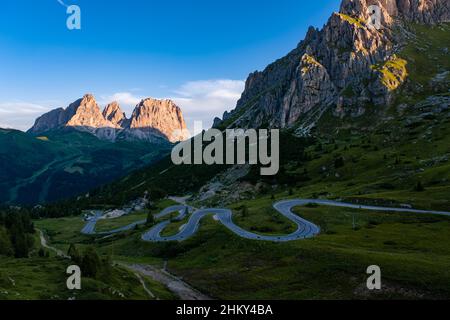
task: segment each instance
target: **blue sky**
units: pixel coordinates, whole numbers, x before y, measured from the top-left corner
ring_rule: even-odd
[[[321,28],[333,11],[338,11],[339,1],[320,0],[312,1],[290,0],[229,0],[225,1],[187,0],[182,1],[132,0],[123,1],[91,0],[61,0],[68,5],[77,4],[81,9],[81,30],[68,30],[66,26],[66,8],[56,0],[3,0],[0,15],[0,127],[12,127],[24,130],[31,126],[35,117],[55,107],[65,107],[85,93],[93,93],[101,106],[112,100],[118,100],[129,116],[134,105],[143,97],[172,98],[180,105],[188,121],[204,120],[208,126],[213,117],[233,108],[243,89],[244,81],[250,72],[263,69],[268,64],[288,53],[304,36],[309,25]]]

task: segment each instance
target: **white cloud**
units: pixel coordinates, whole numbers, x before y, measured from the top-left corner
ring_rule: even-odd
[[[224,112],[234,108],[243,91],[245,86],[245,82],[240,80],[230,80],[220,79],[218,80],[207,80],[187,82],[175,91],[176,96],[171,98],[180,106],[186,119],[189,128],[191,129],[194,121],[202,121],[205,127],[210,127],[215,116],[221,117]]]
[[[20,101],[15,101],[13,102],[6,102],[0,103],[0,118],[1,120],[0,127],[7,128],[13,128],[25,131],[30,128],[33,124],[35,119],[52,108],[38,104]]]
[[[194,121],[202,121],[205,129],[212,125],[214,117],[218,116],[221,117],[225,111],[230,110],[234,108],[243,91],[245,86],[245,82],[240,80],[233,80],[220,79],[216,80],[209,80],[193,81],[187,82],[174,91],[172,96],[164,97],[173,100],[182,110],[189,129],[192,131]],[[147,98],[147,96],[138,96],[131,92],[135,90],[130,90],[130,92],[118,92],[111,95],[102,95],[99,104],[104,106],[113,101],[117,101],[121,106],[125,113],[130,116],[134,108],[142,99]]]
[[[5,103],[0,103],[0,115],[4,115],[11,114],[20,115],[35,114],[44,111],[48,110],[47,107],[46,107],[36,104],[24,102],[3,102]]]
[[[245,85],[245,82],[240,80],[203,80],[201,81],[194,81],[188,82],[183,85],[177,90],[174,92],[179,96],[195,100],[197,99],[204,102],[211,102],[211,106],[220,108],[225,103],[235,103],[240,97]]]
[[[126,114],[129,118],[135,106],[145,97],[137,96],[130,92],[127,92],[123,91],[125,92],[118,92],[111,95],[104,95],[100,97],[100,101],[98,101],[98,104],[102,107],[103,107],[110,103],[114,101],[118,102],[122,109]],[[135,91],[132,88],[131,91]]]
[[[131,105],[136,105],[143,99],[140,97],[134,96],[132,93],[128,92],[119,92],[121,93],[116,93],[109,98],[110,102],[112,101],[116,101],[120,104]]]

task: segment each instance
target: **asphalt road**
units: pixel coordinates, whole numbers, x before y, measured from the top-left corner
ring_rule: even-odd
[[[171,220],[164,221],[156,225],[142,235],[142,240],[150,242],[183,241],[195,234],[199,227],[201,221],[206,215],[215,215],[221,223],[237,235],[245,239],[278,242],[284,242],[310,238],[315,236],[320,233],[320,228],[316,225],[309,221],[300,217],[292,212],[292,207],[302,206],[308,204],[315,204],[329,206],[350,208],[376,211],[430,214],[450,216],[450,212],[421,210],[404,208],[383,207],[353,204],[329,200],[323,200],[305,199],[303,200],[287,200],[278,202],[273,205],[274,209],[297,225],[297,229],[294,233],[287,235],[273,236],[256,234],[245,230],[233,223],[231,210],[214,208],[197,210],[191,216],[187,223],[183,226],[178,234],[167,237],[163,237],[159,234],[171,223]],[[81,232],[85,234],[91,234],[109,235],[133,229],[136,225],[145,224],[145,220],[136,222],[132,224],[107,232],[95,233],[95,227],[96,223],[101,216],[101,212],[97,212],[95,216],[86,225]],[[180,214],[172,220],[182,220],[193,208],[182,205],[177,205],[165,209],[155,217],[159,219],[175,212]]]

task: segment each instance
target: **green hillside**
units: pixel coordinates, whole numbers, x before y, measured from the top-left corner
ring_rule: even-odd
[[[112,143],[100,140],[90,134],[73,131],[56,131],[37,137],[15,130],[0,130],[0,165],[2,169],[0,173],[0,203],[32,204],[50,202],[83,194],[100,185],[114,180],[133,170],[149,164],[163,155],[168,149],[168,145],[154,145],[142,142],[122,142]]]

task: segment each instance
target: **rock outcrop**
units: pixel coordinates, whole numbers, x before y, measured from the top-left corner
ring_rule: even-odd
[[[102,114],[105,119],[109,121],[115,126],[118,128],[126,127],[126,125],[127,119],[125,114],[121,109],[120,105],[116,102],[114,101],[106,106]]]
[[[311,27],[303,41],[285,57],[268,66],[264,71],[251,73],[246,82],[245,90],[233,111],[224,115],[224,122],[215,121],[215,126],[220,127],[224,124],[229,127],[262,127],[282,128],[295,125],[302,134],[307,134],[326,110],[331,110],[335,116],[359,116],[365,113],[368,107],[389,105],[392,101],[394,91],[404,83],[407,77],[407,61],[396,56],[402,44],[409,36],[404,27],[408,22],[432,24],[450,21],[449,0],[343,0],[339,13],[334,13],[321,31]],[[368,11],[371,5],[379,5],[381,16],[381,29],[374,28],[370,23],[373,12]]]
[[[75,103],[69,106],[66,112],[70,118],[68,122],[64,125],[71,127],[101,128],[113,128],[114,126],[110,121],[104,118],[97,103],[96,102],[94,96],[90,94],[86,94],[82,99]]]
[[[158,100],[149,98],[141,101],[136,107],[130,119],[127,119],[125,113],[121,110],[120,106],[116,101],[108,104],[102,113],[92,94],[86,94],[83,98],[76,101],[70,105],[65,109],[61,108],[53,110],[43,115],[36,120],[34,126],[27,132],[37,135],[52,130],[63,128],[68,128],[91,133],[99,138],[114,141],[121,139],[130,140],[146,140],[150,142],[156,142],[164,140],[174,143],[189,138],[189,134],[180,108],[174,104],[171,100]]]
[[[34,125],[28,132],[33,134],[37,134],[55,129],[63,125],[68,121],[65,110],[63,108],[59,108],[51,111],[37,118]]]
[[[391,24],[396,19],[401,19],[405,21],[426,24],[434,24],[450,21],[450,1],[446,0],[344,0],[341,5],[340,12],[354,16],[361,16],[361,12],[366,12],[366,9],[371,5],[376,5],[382,8],[383,19],[382,24]]]
[[[149,130],[156,130],[166,137],[172,142],[182,141],[188,139],[190,135],[186,128],[186,125],[180,108],[170,100],[159,100],[148,98],[139,103],[134,110],[130,122],[130,129],[134,131],[138,136]]]
[[[83,98],[76,101],[69,105],[66,109],[60,108],[51,111],[43,115],[36,120],[34,126],[29,131],[29,133],[37,134],[58,128],[63,126],[85,128],[95,128],[114,127],[111,122],[110,122],[104,118],[93,96],[87,93]]]

